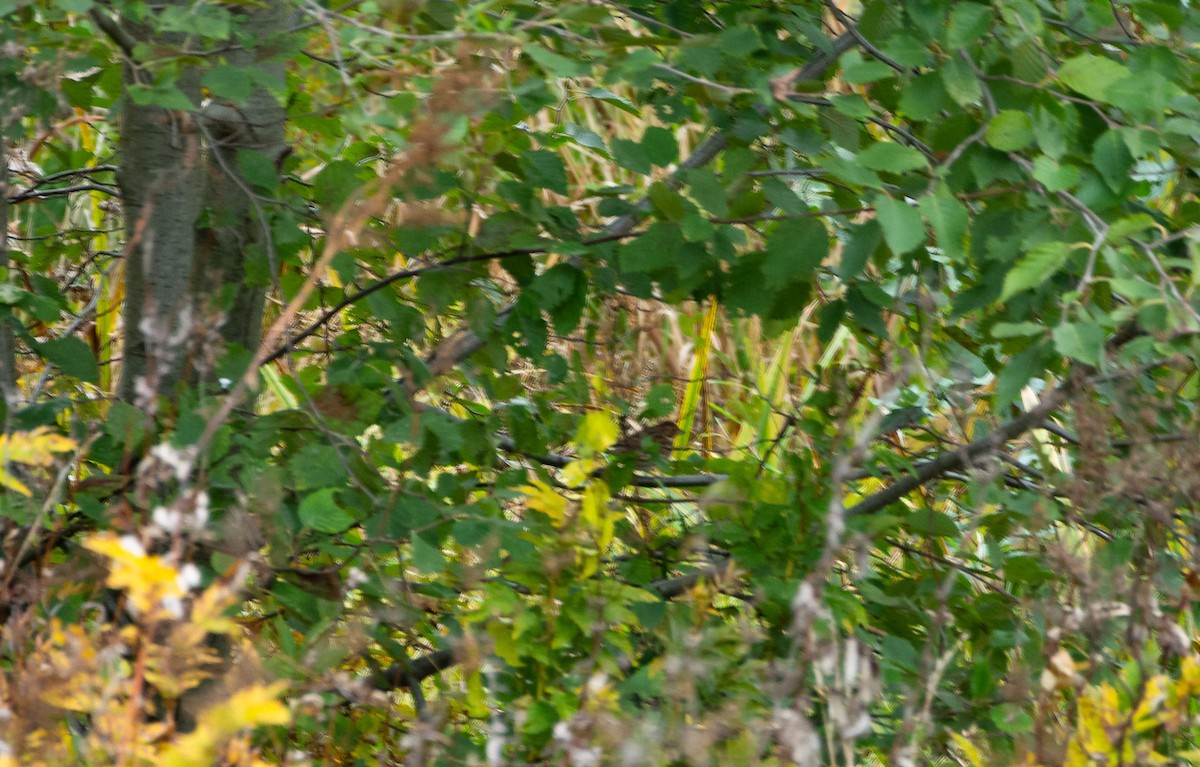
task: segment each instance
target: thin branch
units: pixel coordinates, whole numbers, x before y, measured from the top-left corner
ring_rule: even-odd
[[[89,16],[99,29],[119,47],[131,63],[136,61],[133,53],[138,41],[133,37],[114,19],[96,7],[91,7],[88,12]]]
[[[373,674],[370,681],[374,689],[385,690],[413,689],[423,680],[458,664],[457,649],[452,647],[434,651],[411,661],[399,662]],[[669,599],[682,595],[698,583],[716,578],[726,571],[727,563],[721,563],[679,576],[658,580],[646,585],[645,589],[656,593],[664,599]]]
[[[464,264],[551,252],[557,243],[547,242],[546,247],[526,248],[457,256],[422,267],[400,270],[379,279],[352,294],[348,295],[326,310],[303,330],[290,335],[286,342],[265,358],[263,364],[275,361],[292,351],[298,343],[312,336],[342,311],[372,294],[402,280]],[[618,240],[634,234],[630,232],[614,235],[604,235],[582,241],[582,245],[593,245]]]
[[[839,22],[844,26],[849,34],[853,36],[858,45],[875,58],[900,73],[915,72],[916,70],[905,67],[884,53],[864,37],[858,29],[855,20],[845,13],[831,0],[824,0],[825,5]]]
[[[20,192],[8,199],[8,203],[15,204],[31,200],[41,200],[71,195],[79,192],[94,191],[113,196],[119,196],[119,191],[114,187],[106,185],[90,183],[73,186],[51,189],[31,189]]]
[[[1047,393],[1035,407],[1000,427],[993,433],[973,441],[956,450],[945,453],[921,465],[910,475],[869,496],[846,511],[846,516],[850,517],[873,513],[887,507],[912,491],[949,472],[966,467],[971,461],[1000,449],[1007,442],[1040,425],[1063,403],[1070,388],[1069,384],[1064,384]]]

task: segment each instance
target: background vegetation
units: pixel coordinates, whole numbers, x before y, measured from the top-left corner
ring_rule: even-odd
[[[0,765],[421,764],[709,765],[994,764],[1195,764],[1200,665],[1196,642],[1200,466],[1197,420],[1200,18],[1189,2],[1036,1],[349,0],[0,0],[0,391],[4,400],[0,510]]]

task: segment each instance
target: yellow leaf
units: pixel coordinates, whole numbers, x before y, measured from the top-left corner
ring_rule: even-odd
[[[3,463],[14,462],[39,466],[47,466],[53,464],[53,454],[70,451],[77,445],[74,440],[51,431],[49,427],[41,427],[32,431],[0,435],[0,459]]]
[[[33,495],[26,485],[14,477],[0,466],[0,485],[16,491],[26,496]]]
[[[534,479],[530,485],[526,485],[516,488],[528,497],[526,505],[530,508],[540,511],[550,517],[555,526],[561,527],[566,521],[567,500],[553,488],[546,483],[539,479]]]
[[[290,722],[290,712],[278,699],[286,687],[282,682],[269,685],[252,685],[235,693],[226,701],[203,711],[198,718],[196,729],[179,739],[163,751],[158,763],[164,767],[208,767],[214,762],[219,747],[241,730],[264,725],[282,725]]]
[[[573,461],[566,466],[563,471],[562,476],[563,483],[567,486],[572,488],[577,487],[590,479],[598,464],[597,460],[590,459],[581,459]]]
[[[119,537],[111,533],[92,535],[84,544],[87,548],[110,559],[110,570],[107,583],[111,588],[124,590],[135,609],[143,613],[149,613],[161,605],[163,598],[181,597],[184,593],[177,570],[160,557],[146,554],[135,539]]]
[[[982,757],[978,749],[965,737],[957,733],[951,732],[950,736],[955,745],[962,753],[972,767],[984,767]]]
[[[596,534],[598,547],[602,553],[606,551],[613,538],[615,531],[615,514],[609,507],[610,492],[606,484],[599,482],[595,482],[588,485],[584,492],[581,505],[581,519],[592,532]]]
[[[574,441],[580,455],[586,458],[603,452],[616,443],[618,436],[618,429],[616,424],[607,412],[599,411],[594,411],[587,414],[580,425]]]

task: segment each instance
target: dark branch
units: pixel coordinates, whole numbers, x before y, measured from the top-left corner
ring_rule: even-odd
[[[1053,411],[1064,402],[1070,384],[1064,384],[1045,395],[1037,406],[1000,427],[993,433],[969,443],[960,448],[943,454],[921,465],[910,475],[897,481],[846,510],[847,517],[873,513],[890,505],[919,487],[950,472],[966,467],[971,461],[1000,449],[1004,444],[1029,430],[1040,426]]]

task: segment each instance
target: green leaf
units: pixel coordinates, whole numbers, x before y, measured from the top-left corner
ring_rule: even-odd
[[[871,256],[875,254],[883,240],[882,230],[877,221],[873,219],[859,224],[855,224],[848,226],[848,236],[842,250],[842,258],[837,270],[837,274],[842,280],[847,281],[860,275]]]
[[[830,101],[837,112],[856,119],[865,119],[873,114],[871,106],[864,98],[856,94],[839,94],[830,97]]]
[[[640,174],[647,175],[652,172],[652,163],[643,145],[626,139],[614,138],[611,142],[612,155],[617,164],[622,167]]]
[[[616,107],[634,116],[640,116],[640,109],[628,99],[618,95],[606,89],[597,87],[593,87],[585,90],[585,96],[598,100]]]
[[[1021,707],[1012,703],[1002,703],[991,709],[991,718],[996,727],[1003,732],[1016,734],[1028,732],[1033,728],[1034,721],[1031,715]]]
[[[728,209],[726,190],[721,184],[715,173],[710,170],[702,168],[689,169],[685,177],[688,184],[688,190],[692,198],[711,214],[718,217],[726,216]]]
[[[859,154],[858,159],[862,165],[873,170],[895,173],[903,173],[926,167],[926,157],[919,151],[911,147],[892,142],[878,142]]]
[[[307,527],[319,532],[333,534],[343,532],[355,523],[354,517],[335,502],[336,488],[325,488],[309,494],[301,501],[298,512],[299,521]]]
[[[623,271],[634,273],[652,271],[674,265],[684,241],[677,225],[672,223],[655,222],[644,234],[622,245],[619,252],[619,262]]]
[[[982,96],[982,90],[981,85],[975,73],[968,63],[955,56],[945,63],[941,71],[942,82],[947,92],[955,102],[962,106],[972,106],[980,103]]]
[[[1105,101],[1107,88],[1132,76],[1128,69],[1111,58],[1085,53],[1066,60],[1058,70],[1058,79],[1069,88],[1089,98],[1099,101]]]
[[[959,533],[958,527],[952,518],[943,512],[924,509],[919,509],[912,512],[907,519],[907,526],[914,534],[936,537],[956,537]]]
[[[860,58],[856,61],[844,63],[842,71],[842,76],[845,81],[852,84],[864,84],[895,77],[896,73],[892,68],[883,62],[873,59],[864,60]]]
[[[1003,365],[996,378],[996,385],[993,399],[995,407],[1002,408],[1017,402],[1024,387],[1035,377],[1045,372],[1044,357],[1047,351],[1045,345],[1034,345],[1016,355]],[[1035,326],[1038,331],[1045,330],[1040,326]]]
[[[993,19],[993,10],[990,5],[970,2],[956,2],[951,14],[947,34],[947,47],[952,50],[963,48],[972,49],[976,48],[991,26]]]
[[[568,191],[568,186],[566,170],[561,158],[555,153],[543,150],[532,150],[522,154],[521,163],[525,171],[526,179],[535,187],[548,189],[559,194],[566,195]]]
[[[935,194],[927,195],[920,200],[919,207],[921,213],[933,230],[937,245],[945,256],[953,262],[961,261],[964,254],[964,241],[968,230],[969,214],[965,205],[942,187]]]
[[[999,300],[1004,301],[1016,294],[1039,285],[1049,280],[1066,262],[1073,251],[1082,247],[1079,243],[1053,241],[1040,244],[1035,247],[1015,264],[1005,277],[1004,284]]]
[[[411,550],[411,563],[419,571],[427,574],[434,575],[442,573],[446,567],[445,557],[439,547],[428,541],[421,535],[416,535],[412,537]]]
[[[585,62],[577,58],[568,58],[536,44],[527,44],[524,48],[524,53],[548,73],[556,77],[569,78],[578,77],[588,72],[588,67]]]
[[[1060,164],[1045,156],[1039,156],[1034,161],[1032,174],[1033,178],[1044,186],[1048,192],[1064,191],[1074,187],[1080,182],[1081,172],[1077,166],[1070,164]]]
[[[194,105],[185,94],[172,84],[167,83],[150,86],[137,84],[128,86],[127,93],[135,104],[143,106],[151,105],[170,110],[188,111],[193,109]]]
[[[678,158],[678,145],[671,130],[655,126],[646,129],[642,139],[642,145],[645,155],[655,166],[666,166],[675,162]]]
[[[354,193],[362,186],[363,180],[360,176],[360,170],[355,164],[345,161],[336,161],[326,164],[313,180],[313,192],[315,200],[328,208],[337,209]]]
[[[986,131],[985,138],[988,144],[994,148],[1003,151],[1016,151],[1024,148],[1033,142],[1034,134],[1032,119],[1025,112],[1014,110],[1002,110],[990,122]]]
[[[813,219],[798,219],[781,222],[772,233],[769,238],[762,267],[764,276],[772,282],[791,283],[809,279],[813,270],[817,268],[828,254],[829,244],[829,235],[823,224]]]
[[[254,88],[254,81],[249,68],[225,64],[221,64],[214,67],[205,73],[202,79],[202,84],[211,91],[213,98],[227,100],[238,106],[245,105]]]
[[[589,149],[593,149],[608,155],[607,147],[602,137],[585,127],[572,123],[564,123],[562,127],[562,132],[574,142]]]
[[[68,336],[38,344],[34,350],[44,359],[52,363],[65,373],[88,383],[99,383],[99,368],[94,354],[89,346],[78,337]]]
[[[1089,320],[1076,322],[1065,322],[1052,330],[1052,336],[1056,349],[1059,353],[1088,365],[1095,367],[1099,365],[1105,344],[1105,334],[1099,325]]]
[[[874,200],[877,218],[882,228],[885,241],[894,254],[901,255],[910,251],[925,242],[926,232],[920,214],[916,209],[902,201],[894,200],[884,195],[878,195]]]
[[[685,202],[681,195],[671,189],[665,184],[661,182],[656,182],[647,190],[647,196],[650,200],[653,208],[658,213],[659,217],[669,221],[680,221],[685,215]]]
[[[754,28],[736,26],[727,29],[718,36],[718,46],[723,54],[732,58],[742,58],[762,48],[762,43],[758,33]]]
[[[949,98],[941,77],[937,74],[925,74],[915,77],[905,85],[901,93],[899,105],[902,113],[912,119],[923,121],[933,118],[949,105]]]
[[[1134,160],[1121,134],[1115,130],[1105,132],[1095,143],[1092,155],[1094,166],[1099,171],[1107,186],[1113,191],[1119,193],[1130,184]]]

